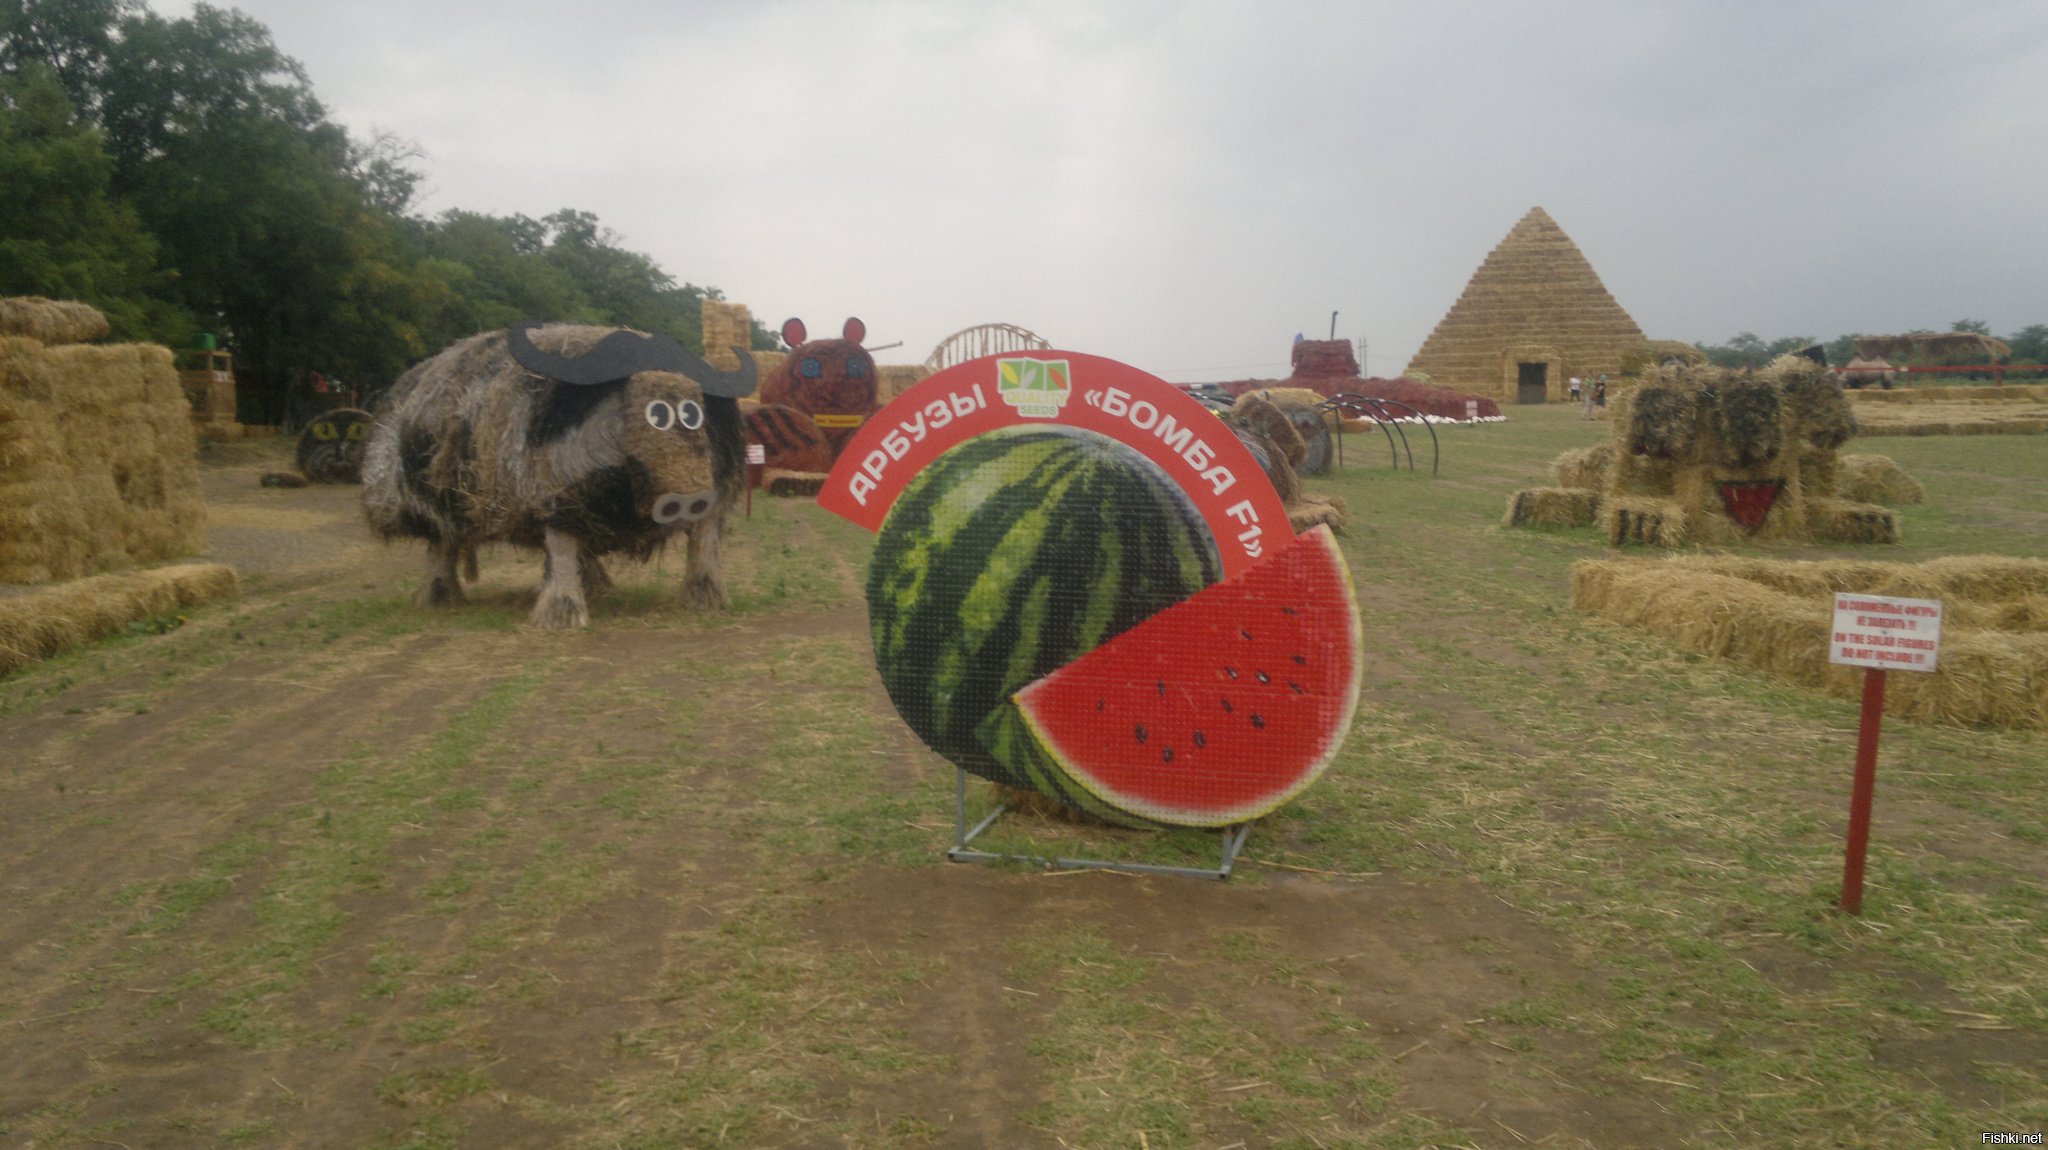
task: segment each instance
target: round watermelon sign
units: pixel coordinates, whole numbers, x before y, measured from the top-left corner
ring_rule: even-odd
[[[848,442],[818,499],[828,509],[879,533],[866,591],[877,669],[901,716],[927,744],[964,770],[1126,823],[1214,827],[1255,819],[1299,793],[1328,764],[1352,717],[1361,668],[1359,619],[1342,557],[1325,528],[1293,538],[1278,494],[1234,429],[1177,388],[1129,366],[1081,353],[1047,351],[974,360],[931,376],[889,403]]]

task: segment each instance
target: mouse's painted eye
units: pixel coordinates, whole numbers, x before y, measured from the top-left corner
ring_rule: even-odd
[[[799,365],[799,372],[806,378],[815,379],[822,376],[822,365],[819,360],[814,357],[805,357]]]
[[[850,378],[857,379],[864,378],[867,373],[867,365],[859,359],[849,359],[845,366],[845,373]]]
[[[676,411],[678,424],[685,430],[695,430],[702,426],[705,414],[703,408],[694,401],[684,400],[677,405]]]
[[[677,423],[677,411],[669,402],[661,400],[653,400],[645,408],[645,416],[649,424],[657,431],[666,431]]]

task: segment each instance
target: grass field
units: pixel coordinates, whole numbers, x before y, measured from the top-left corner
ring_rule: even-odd
[[[525,631],[537,561],[493,554],[470,607],[426,614],[408,605],[418,558],[360,543],[345,490],[255,491],[258,458],[218,460],[207,472],[216,551],[244,570],[244,597],[172,627],[96,643],[0,682],[0,1146],[1284,1148],[1978,1146],[1982,1132],[2048,1128],[2048,736],[1886,723],[1864,914],[1837,914],[1855,706],[1685,653],[1569,609],[1570,563],[1607,552],[1594,531],[1501,528],[1507,494],[1545,481],[1548,460],[1607,433],[1560,406],[1477,428],[1442,428],[1442,477],[1387,470],[1385,444],[1354,438],[1342,473],[1310,485],[1349,501],[1348,552],[1368,622],[1366,695],[1340,761],[1298,803],[1255,827],[1231,882],[947,864],[953,777],[897,720],[871,669],[860,590],[869,538],[807,504],[759,498],[728,548],[736,609],[704,618],[671,607],[678,566],[625,570],[584,634]],[[1880,448],[1927,486],[1896,548],[1779,548],[1774,557],[2048,554],[2048,457],[2035,436],[1885,439]],[[1006,816],[991,840],[1034,852],[1203,862],[1212,836],[1104,831]]]

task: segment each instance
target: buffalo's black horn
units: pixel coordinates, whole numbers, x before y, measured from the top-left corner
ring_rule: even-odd
[[[509,327],[506,334],[507,350],[520,366],[554,381],[577,386],[594,386],[619,382],[640,371],[666,371],[686,376],[699,384],[706,395],[737,399],[755,392],[758,372],[751,354],[744,348],[732,348],[742,359],[742,368],[732,372],[718,370],[685,350],[674,338],[658,335],[645,335],[623,330],[611,333],[579,356],[563,356],[542,351],[531,342],[529,332],[541,325],[530,322]]]

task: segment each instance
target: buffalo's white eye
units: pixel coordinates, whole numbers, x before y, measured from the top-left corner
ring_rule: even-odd
[[[704,424],[704,412],[701,406],[694,401],[684,400],[677,405],[677,418],[683,428],[689,430],[695,430]]]
[[[677,420],[677,410],[665,400],[653,400],[646,406],[645,415],[648,422],[656,431],[665,431],[672,427]]]

